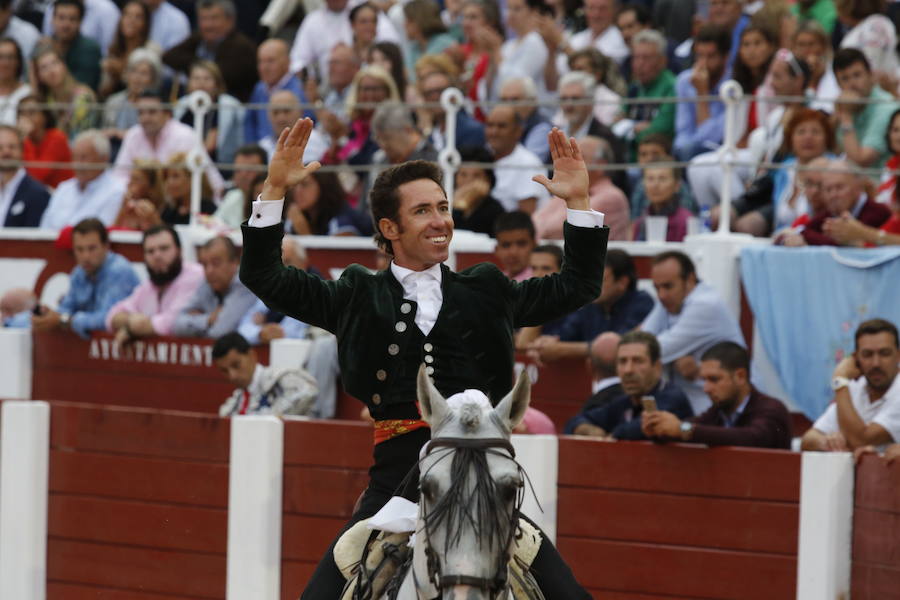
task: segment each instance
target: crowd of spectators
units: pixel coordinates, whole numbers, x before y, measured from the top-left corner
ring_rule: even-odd
[[[604,214],[613,241],[681,241],[691,233],[714,227],[727,209],[733,229],[788,246],[823,245],[876,246],[900,244],[900,209],[896,182],[900,159],[900,71],[895,10],[882,0],[750,1],[655,1],[467,0],[451,3],[415,0],[393,6],[356,0],[330,0],[267,11],[255,29],[231,0],[93,2],[54,0],[41,15],[0,0],[0,218],[3,226],[52,229],[73,249],[77,264],[69,292],[54,311],[20,290],[4,298],[4,320],[41,329],[108,330],[123,344],[138,337],[169,334],[220,338],[217,361],[235,384],[261,378],[247,346],[281,337],[309,338],[318,346],[307,365],[321,398],[302,402],[302,411],[328,418],[334,411],[333,337],[265,308],[243,287],[236,275],[240,252],[226,236],[216,236],[198,251],[199,264],[184,261],[174,225],[195,223],[220,231],[238,228],[248,215],[279,132],[305,116],[316,122],[304,160],[320,160],[326,167],[288,192],[282,223],[287,234],[369,236],[374,232],[367,197],[375,175],[388,165],[419,158],[433,160],[453,142],[465,163],[455,174],[452,208],[456,227],[496,238],[496,259],[507,276],[518,281],[560,269],[559,247],[541,242],[561,239],[566,205],[530,178],[548,171],[547,133],[554,125],[577,140],[590,171],[590,207]],[[516,347],[542,364],[565,358],[587,359],[599,383],[570,431],[620,439],[655,438],[783,447],[790,434],[780,405],[751,388],[744,336],[730,310],[682,252],[665,252],[655,257],[650,275],[657,299],[640,288],[632,259],[619,249],[609,252],[602,294],[595,302],[559,321],[517,332]],[[811,448],[857,447],[894,440],[889,417],[876,436],[848,415],[863,397],[874,398],[882,388],[861,363],[838,374],[868,381],[810,434],[803,443]],[[148,279],[142,283],[109,246],[108,230],[140,230]],[[744,97],[731,124],[717,96],[726,80],[738,81]],[[466,99],[451,132],[441,97],[453,87]],[[730,206],[721,206],[722,160],[732,160]],[[286,245],[285,262],[312,270],[300,246]],[[213,103],[199,121],[189,95],[205,91]],[[857,353],[869,352],[859,344],[892,332],[860,330]],[[200,199],[192,198],[191,173],[201,169]],[[745,437],[722,434],[716,427],[752,429]],[[234,397],[228,413],[242,412],[246,398]],[[726,128],[735,132],[735,146],[724,148]]]

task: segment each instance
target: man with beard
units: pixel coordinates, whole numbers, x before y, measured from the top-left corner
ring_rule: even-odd
[[[859,325],[855,335],[855,351],[838,364],[833,374],[831,386],[834,393],[834,400],[809,431],[803,436],[801,449],[813,451],[845,451],[873,445],[881,450],[889,444],[900,441],[900,380],[897,376],[900,357],[897,327],[892,323],[882,319],[872,319]]]
[[[192,297],[204,279],[203,269],[199,264],[193,263],[182,264],[180,238],[170,225],[162,224],[150,228],[144,232],[142,244],[145,262],[149,278],[138,286],[131,295],[114,305],[107,315],[106,326],[108,331],[115,332],[117,341],[125,343],[139,337],[170,334],[176,317]]]

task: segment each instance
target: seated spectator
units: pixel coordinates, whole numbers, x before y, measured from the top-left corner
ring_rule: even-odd
[[[72,155],[66,135],[57,128],[54,112],[46,108],[36,108],[42,102],[35,96],[28,95],[20,100],[18,108],[18,130],[23,135],[22,158],[25,162],[43,162],[68,163],[72,161]],[[74,173],[71,168],[61,167],[48,167],[35,165],[26,167],[28,174],[41,183],[52,189],[57,187],[62,182],[73,177]]]
[[[496,181],[492,194],[503,206],[506,211],[522,211],[531,215],[550,195],[545,188],[522,174],[527,171],[521,167],[528,167],[527,173],[542,173],[546,175],[541,159],[524,147],[519,141],[522,136],[523,125],[512,107],[502,105],[493,107],[488,116],[486,126],[486,140],[495,158],[494,174]]]
[[[473,115],[482,123],[485,117],[479,102],[487,99],[488,92],[485,82],[491,63],[490,49],[496,44],[496,38],[502,38],[505,34],[501,20],[499,7],[494,3],[487,3],[480,0],[466,0],[462,7],[462,27],[463,41],[455,50],[456,59],[462,66],[461,85],[467,98],[477,104]],[[484,43],[486,29],[490,32],[489,36],[494,39],[494,43],[489,46]]]
[[[530,264],[533,277],[544,277],[561,271],[563,257],[563,251],[561,247],[553,244],[538,245],[531,251]],[[557,336],[566,319],[565,316],[538,326],[520,328],[514,335],[515,347],[516,351],[527,351],[531,342],[541,336]],[[540,365],[540,357],[530,352],[528,356]]]
[[[255,85],[249,99],[249,104],[268,104],[274,91],[289,90],[303,105],[308,102],[301,83],[295,75],[289,72],[290,61],[288,43],[280,39],[268,39],[260,45],[257,51],[257,68],[259,75],[259,80]],[[244,119],[244,128],[243,135],[245,143],[258,143],[262,138],[274,135],[265,108],[247,109]],[[314,119],[314,113],[307,108],[303,115]]]
[[[694,61],[693,66],[678,74],[675,87],[678,98],[695,98],[707,96],[719,97],[721,84],[730,79],[730,73],[727,68],[727,60],[730,51],[731,35],[729,31],[714,25],[704,25],[694,38],[693,49]],[[675,136],[673,146],[674,156],[680,161],[688,161],[699,154],[717,149],[723,141],[725,121],[725,105],[720,101],[679,102],[675,109]]]
[[[191,299],[182,309],[176,318],[172,330],[174,335],[183,336],[215,338],[235,330],[243,316],[255,302],[255,297],[238,279],[238,269],[240,262],[239,251],[230,238],[220,236],[213,238],[204,244],[198,252],[199,261],[203,267],[205,278]]]
[[[882,167],[890,155],[886,143],[885,134],[892,114],[897,108],[897,102],[891,102],[893,97],[877,85],[876,78],[864,53],[854,48],[844,47],[835,54],[833,64],[834,72],[842,92],[836,102],[836,116],[838,120],[838,139],[847,159],[863,167]],[[870,103],[864,104],[840,102],[844,100],[860,100],[869,99]]]
[[[143,233],[142,248],[148,279],[139,284],[128,297],[121,300],[110,309],[105,320],[105,330],[115,334],[117,342],[124,344],[137,338],[171,334],[175,318],[196,292],[203,280],[203,268],[196,263],[183,263],[180,238],[172,227],[162,223],[148,229]]]
[[[514,77],[503,82],[500,88],[499,101],[506,103],[515,104],[514,109],[522,124],[522,136],[519,141],[528,150],[535,154],[544,163],[548,163],[550,159],[550,151],[548,139],[548,135],[552,128],[552,124],[541,112],[536,104],[538,97],[534,82],[524,77]]]
[[[799,2],[791,7],[791,11],[797,18],[798,22],[802,24],[810,22],[814,23],[830,37],[837,23],[837,12],[834,0],[806,0],[803,2]]]
[[[407,102],[414,95],[413,86],[409,86],[404,65],[404,61],[400,47],[397,43],[384,41],[373,45],[368,52],[366,60],[352,68],[354,76],[362,64],[378,66],[390,75],[398,91],[399,97]],[[334,89],[332,70],[329,63],[329,88]],[[352,75],[350,78],[352,83]]]
[[[79,0],[84,8],[79,29],[81,35],[95,42],[104,56],[114,40],[117,25],[122,14],[114,0]],[[43,13],[42,31],[45,36],[51,36],[54,32],[54,12],[46,9]],[[51,0],[47,5],[53,4]]]
[[[892,204],[892,216],[879,227],[873,227],[866,225],[848,214],[827,219],[823,227],[823,232],[841,245],[850,246],[870,246],[900,245],[900,202],[895,198]]]
[[[670,412],[681,418],[687,418],[693,415],[690,402],[682,390],[670,382],[664,382],[660,345],[655,336],[643,331],[634,331],[626,334],[619,340],[616,357],[616,370],[624,394],[607,403],[588,409],[570,420],[566,425],[565,432],[611,440],[637,440],[646,439],[641,429],[641,420],[644,407],[642,400],[647,396],[653,397],[658,410]]]
[[[790,450],[791,446],[791,417],[785,406],[778,400],[762,394],[750,382],[750,356],[746,349],[732,342],[721,342],[708,349],[701,357],[700,376],[704,381],[704,389],[713,405],[703,413],[685,421],[666,411],[644,412],[642,416],[642,431],[647,437],[659,441],[667,440],[699,443],[711,446],[747,446]]]
[[[485,142],[484,131],[484,126],[462,109],[456,115],[455,139],[456,147],[483,146]],[[419,79],[419,86],[424,102],[439,103],[443,92],[450,87],[457,87],[455,82],[448,75],[441,73],[433,73]],[[435,150],[440,151],[446,146],[446,116],[442,107],[437,106],[426,109],[431,118],[432,127],[428,136],[428,141]]]
[[[845,161],[833,161],[823,177],[823,186],[825,209],[811,219],[802,231],[801,236],[807,245],[839,245],[838,241],[826,234],[824,228],[826,221],[832,217],[853,218],[865,225],[875,228],[881,227],[891,216],[891,210],[886,205],[871,200],[866,190],[864,177],[851,170],[856,167]]]
[[[335,172],[316,171],[311,176],[304,179],[289,192],[291,201],[287,208],[285,228],[286,233],[298,235],[316,235],[355,236],[360,235],[361,223],[361,216],[348,205],[346,194]]]
[[[113,142],[120,144],[128,129],[139,123],[136,105],[138,100],[144,92],[151,91],[159,89],[162,79],[162,64],[157,53],[146,48],[138,48],[129,54],[123,78],[125,89],[109,96],[104,104],[102,120],[102,125],[104,132]]]
[[[637,162],[644,168],[656,162],[671,162],[675,160],[672,154],[672,139],[663,134],[650,134],[642,138],[638,145]],[[636,219],[646,212],[649,203],[642,176],[633,187],[630,196],[631,218]],[[697,205],[690,190],[690,186],[683,182],[678,189],[679,206],[683,207],[694,214],[697,210]]]
[[[115,174],[111,168],[107,168],[110,158],[110,142],[103,133],[95,129],[85,131],[78,135],[73,142],[72,157],[76,164],[95,164],[94,168],[81,166],[74,170],[75,177],[61,183],[51,196],[49,205],[41,221],[41,228],[59,230],[88,218],[97,218],[106,226],[112,226],[120,209],[126,186]]]
[[[19,48],[20,62],[24,63],[24,59],[30,57],[41,36],[40,32],[31,22],[24,20],[13,14],[17,3],[12,0],[0,0],[0,38],[8,38],[14,40]]]
[[[185,225],[190,223],[192,206],[191,201],[192,174],[185,163],[186,155],[179,153],[174,155],[162,170],[164,197],[164,201],[160,214],[160,220],[170,225]],[[214,214],[216,207],[212,199],[213,192],[208,179],[205,175],[201,181],[201,197],[199,209],[200,214],[209,215]]]
[[[480,34],[480,42],[490,58],[490,64],[484,83],[488,98],[497,98],[501,82],[513,77],[526,77],[534,82],[540,100],[550,100],[545,75],[549,64],[552,59],[547,45],[538,29],[539,17],[546,4],[532,0],[507,0],[506,9],[503,13],[506,29],[510,34],[504,42],[504,36],[487,27],[482,28]],[[545,108],[542,112],[549,116],[549,111]]]
[[[630,50],[621,33],[615,24],[616,10],[616,0],[586,0],[584,4],[584,15],[587,22],[587,28],[570,37],[568,44],[560,48],[568,55],[583,48],[593,47],[620,64],[630,55]]]
[[[610,146],[613,152],[614,162],[623,162],[625,158],[623,141],[615,135],[610,129],[598,121],[593,115],[592,100],[596,83],[592,75],[578,71],[574,71],[563,76],[559,81],[560,97],[560,112],[554,117],[553,122],[563,130],[567,136],[580,139],[586,136],[592,136],[604,139]],[[613,182],[621,188],[625,183],[624,175],[613,176]]]
[[[205,150],[213,161],[229,164],[233,162],[235,152],[243,144],[244,108],[237,99],[226,92],[224,76],[215,62],[199,59],[190,66],[187,90],[188,94],[198,91],[204,91],[209,95],[214,105],[205,115],[202,129]],[[175,104],[173,117],[188,126],[194,128],[194,113],[188,108],[188,96],[184,96]]]
[[[897,181],[897,176],[900,171],[900,107],[891,114],[885,134],[887,150],[890,156],[886,163],[874,198],[880,203],[891,204],[896,197]]]
[[[139,280],[130,262],[124,257],[110,250],[107,228],[97,219],[86,219],[76,224],[72,232],[72,241],[76,266],[70,277],[69,290],[60,302],[57,311],[42,305],[32,318],[32,328],[37,331],[47,331],[61,329],[70,329],[83,338],[88,338],[91,331],[104,329],[107,314],[115,304],[132,293]]]
[[[621,336],[613,332],[606,332],[598,336],[590,343],[589,360],[592,376],[592,394],[582,407],[581,412],[585,412],[593,408],[603,407],[622,395],[624,391],[617,373],[616,361],[618,346]]]
[[[256,67],[256,48],[254,43],[242,33],[235,28],[236,12],[234,3],[230,0],[199,0],[197,4],[197,31],[180,43],[166,51],[162,56],[163,63],[176,71],[188,75],[191,66],[196,59],[208,59],[216,63],[223,74],[228,92],[243,102],[247,102],[258,77]]]
[[[348,123],[347,101],[355,75],[363,64],[348,45],[341,43],[332,48],[328,62],[327,79],[320,90],[317,82],[310,77],[306,82],[306,89],[313,91],[307,95],[310,102],[321,102],[322,107],[316,110],[317,125],[325,132],[341,129]],[[390,42],[381,42],[370,48],[368,64],[384,67],[385,71],[392,74],[402,99],[405,90],[405,76],[403,71],[402,58],[396,45]],[[381,50],[390,47],[398,53],[395,59],[400,68],[400,81],[397,80],[398,75],[391,70],[391,62]]]
[[[515,281],[523,281],[532,277],[533,273],[530,264],[530,255],[536,244],[535,232],[532,220],[528,214],[521,211],[515,211],[500,215],[495,222],[495,236],[496,240],[495,255],[501,269],[506,276]]]
[[[604,214],[604,224],[610,228],[609,240],[627,241],[631,240],[631,225],[629,217],[630,210],[628,200],[623,191],[614,185],[603,166],[614,161],[612,150],[605,139],[589,136],[577,140],[587,165],[589,181],[589,199],[591,209]],[[533,214],[538,239],[563,239],[563,225],[566,220],[566,204],[559,197],[552,197]]]
[[[162,222],[160,215],[164,207],[163,176],[158,164],[141,161],[136,161],[124,194],[119,212],[111,229],[118,229],[144,231]]]
[[[116,28],[115,36],[101,64],[102,73],[98,93],[99,98],[106,98],[126,87],[123,76],[130,61],[131,55],[134,51],[141,49],[151,51],[158,60],[160,47],[149,39],[151,16],[150,8],[141,0],[130,0],[122,6],[121,17]]]
[[[694,264],[688,256],[678,251],[662,252],[654,258],[651,276],[659,301],[641,325],[641,329],[657,336],[662,350],[662,361],[667,374],[667,380],[679,387],[690,399],[694,414],[701,414],[711,405],[699,379],[699,359],[707,349],[720,342],[728,341],[744,345],[743,335],[736,318],[715,289],[709,284],[698,280]]]
[[[490,194],[497,182],[493,170],[489,167],[461,166],[456,170],[452,211],[455,229],[470,230],[474,232],[487,234],[493,237],[495,220],[505,212],[503,206]],[[460,148],[460,155],[463,162],[490,163],[494,160],[489,151],[481,147]]]
[[[378,18],[381,13],[381,9],[371,2],[364,2],[355,6],[350,10],[349,18],[353,34],[352,45],[353,50],[360,63],[364,61],[376,41],[377,35]]]
[[[64,58],[64,62],[74,79],[92,89],[97,89],[100,82],[101,68],[100,70],[101,50],[98,42],[83,35],[80,30],[85,13],[85,4],[79,0],[55,0],[53,4],[51,22],[51,37],[53,44],[60,56]]]
[[[161,97],[157,92],[147,91],[141,94],[136,103],[139,123],[127,130],[115,162],[117,175],[126,182],[135,159],[154,161],[163,164],[169,163],[175,154],[181,153],[186,155],[195,148],[196,135],[193,129],[173,119],[170,111],[163,107]],[[219,197],[224,187],[224,179],[211,161],[204,170],[215,197]]]
[[[811,99],[808,107],[818,110],[822,110],[830,114],[834,112],[834,101],[841,93],[832,66],[832,52],[830,34],[826,32],[818,22],[812,21],[800,22],[793,38],[792,53],[809,65],[811,71],[809,83],[806,92]],[[832,4],[823,0],[818,0],[818,4]]]
[[[245,145],[237,150],[234,159],[235,166],[232,176],[231,187],[225,194],[222,201],[213,215],[225,224],[232,228],[238,228],[243,221],[249,217],[250,212],[249,208],[253,200],[252,193],[252,185],[257,176],[264,172],[258,168],[263,167],[268,163],[267,152],[257,145]]]
[[[555,336],[550,332],[543,332],[544,336],[536,339],[528,346],[529,354],[543,362],[569,358],[589,358],[590,342],[603,333],[612,332],[621,335],[638,327],[652,310],[654,305],[653,299],[647,292],[637,289],[637,273],[632,259],[623,249],[611,249],[607,253],[602,290],[596,300],[564,318]]]
[[[185,40],[191,33],[190,21],[185,13],[166,0],[142,0],[149,8],[151,12],[150,39],[154,42],[164,51],[168,50]]]
[[[890,322],[880,318],[862,322],[855,332],[855,349],[853,355],[843,359],[835,369],[831,386],[834,393],[834,400],[802,438],[801,449],[811,451],[851,451],[864,446],[885,446],[900,440],[900,380],[897,376],[900,357],[897,327]]]
[[[263,148],[270,157],[274,151],[277,140],[276,130],[280,134],[285,128],[290,129],[296,121],[303,117],[303,110],[300,103],[300,99],[290,90],[280,90],[273,93],[270,98],[268,113],[270,129],[274,132],[259,140],[259,146]],[[322,159],[328,148],[328,141],[318,130],[313,129],[303,157],[305,163]]]
[[[22,166],[23,150],[22,139],[17,129],[6,125],[0,125],[0,223],[4,227],[38,227],[49,203],[50,195],[42,184],[28,175]]]
[[[626,84],[614,60],[606,56],[595,48],[591,47],[575,52],[569,56],[568,62],[570,71],[580,71],[591,75],[595,78],[596,86],[594,94],[594,118],[603,125],[609,127],[616,121],[621,105],[621,97],[627,89]]]
[[[841,39],[839,52],[844,49],[854,49],[863,52],[869,65],[877,78],[886,77],[896,86],[896,80],[900,66],[897,54],[897,32],[895,23],[885,13],[885,3],[881,0],[835,0],[838,19],[848,30]]]
[[[406,40],[405,51],[407,71],[411,74],[415,74],[415,63],[421,56],[440,53],[455,44],[456,40],[448,32],[440,16],[440,7],[435,3],[428,0],[413,0],[403,5]]]
[[[647,241],[647,218],[653,216],[663,216],[667,218],[665,241],[672,242],[679,242],[683,241],[688,232],[688,221],[694,215],[680,204],[679,190],[683,182],[676,168],[650,165],[644,168],[643,182],[648,204],[643,215],[634,224],[634,241]]]
[[[219,408],[220,417],[250,414],[265,415],[307,415],[311,413],[317,392],[316,382],[311,375],[301,368],[279,368],[272,366],[267,367],[260,364],[256,352],[238,332],[232,332],[219,337],[213,346],[212,354],[215,365],[237,389]]]
[[[437,157],[436,150],[418,128],[411,111],[405,104],[390,102],[379,105],[372,118],[371,125],[371,138],[378,144],[379,149],[374,155],[372,163],[377,165],[398,164],[413,160],[425,160],[434,161]]]
[[[33,72],[36,83],[36,94],[42,103],[57,103],[62,107],[54,109],[58,128],[64,132],[70,139],[82,131],[93,128],[97,118],[97,112],[91,105],[97,101],[92,89],[77,81],[69,71],[59,52],[51,46],[41,44],[36,49],[32,57]]]
[[[14,39],[6,37],[0,37],[0,87],[0,124],[15,125],[17,118],[17,106],[20,101],[31,93],[30,85],[22,81],[26,64],[19,46]],[[0,19],[4,8],[0,7]]]
[[[31,328],[31,318],[34,309],[37,304],[37,298],[31,290],[24,288],[14,288],[5,292],[0,299],[0,327],[4,328],[27,329]]]

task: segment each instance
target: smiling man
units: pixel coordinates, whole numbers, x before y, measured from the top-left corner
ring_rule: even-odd
[[[348,526],[375,513],[385,504],[417,462],[419,450],[431,434],[416,408],[416,374],[422,363],[444,397],[468,389],[480,389],[496,403],[511,389],[513,366],[513,328],[544,323],[576,309],[599,295],[609,229],[602,226],[602,215],[589,210],[587,173],[579,148],[558,131],[549,134],[555,173],[552,181],[541,175],[533,179],[567,202],[566,257],[561,273],[518,283],[508,279],[494,264],[482,263],[456,274],[446,266],[454,228],[450,206],[442,186],[441,170],[432,162],[413,161],[390,167],[376,178],[369,197],[378,245],[393,259],[387,269],[374,273],[358,265],[350,265],[337,281],[328,281],[282,265],[280,249],[283,232],[281,217],[285,190],[310,175],[319,164],[302,165],[301,160],[313,123],[305,118],[280,136],[260,199],[254,203],[252,218],[243,228],[244,244],[240,275],[245,284],[271,308],[336,334],[343,387],[366,405],[375,423],[374,465],[370,471],[371,480]],[[532,566],[539,583],[549,597],[589,598],[546,539]],[[344,582],[329,551],[318,567],[302,598],[331,600],[339,596]]]

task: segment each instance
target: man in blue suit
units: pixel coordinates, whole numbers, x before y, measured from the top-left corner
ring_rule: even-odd
[[[19,132],[11,126],[0,125],[0,223],[4,227],[38,227],[49,202],[50,195],[44,186],[29,176],[21,166],[22,154],[22,142]]]

